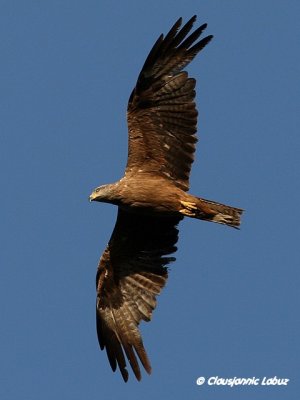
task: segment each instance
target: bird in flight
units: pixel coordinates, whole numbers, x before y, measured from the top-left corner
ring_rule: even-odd
[[[200,198],[188,193],[189,187],[189,177],[194,157],[196,139],[197,112],[195,102],[195,79],[189,77],[184,69],[209,42],[214,37],[210,35],[198,40],[208,24],[202,25],[190,33],[196,19],[194,15],[182,28],[182,18],[178,19],[166,36],[160,35],[151,50],[143,66],[129,99],[127,112],[128,130],[128,158],[124,177],[117,182],[97,187],[90,196],[90,201],[110,203],[118,206],[117,220],[110,240],[99,262],[96,279],[97,300],[96,306],[97,333],[101,350],[106,349],[109,362],[113,372],[118,367],[125,382],[128,380],[127,359],[137,379],[141,379],[140,362],[147,372],[151,374],[151,366],[138,327],[141,320],[149,321],[156,306],[156,297],[165,285],[168,277],[167,265],[176,259],[169,255],[176,251],[176,243],[178,239],[178,224],[185,217],[189,217],[224,224],[235,228],[239,228],[242,209],[232,207]]]

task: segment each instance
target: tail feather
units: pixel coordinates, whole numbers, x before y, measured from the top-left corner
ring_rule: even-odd
[[[240,221],[243,211],[242,209],[233,207],[215,202],[208,200],[197,198],[198,202],[196,207],[200,209],[200,213],[204,211],[206,214],[203,219],[200,215],[199,218],[218,223],[223,224],[236,228],[240,227]]]
[[[192,196],[188,201],[181,201],[181,205],[184,207],[180,211],[182,214],[190,217],[200,219],[230,226],[238,229],[240,225],[240,221],[243,211],[242,209],[233,207],[212,201]]]

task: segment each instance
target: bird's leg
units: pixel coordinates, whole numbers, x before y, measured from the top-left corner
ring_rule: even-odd
[[[184,207],[178,211],[180,212],[180,213],[186,216],[192,217],[195,216],[195,212],[197,209],[197,208],[196,204],[192,202],[180,201],[180,204]]]

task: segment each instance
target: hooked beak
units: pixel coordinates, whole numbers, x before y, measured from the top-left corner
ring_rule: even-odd
[[[95,200],[96,196],[97,196],[95,192],[92,192],[90,196],[89,197],[89,201],[91,202]]]

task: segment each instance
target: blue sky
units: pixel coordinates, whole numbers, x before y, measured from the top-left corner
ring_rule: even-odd
[[[26,399],[107,399],[111,398],[236,399],[296,399],[300,391],[299,376],[299,169],[299,126],[300,74],[299,31],[300,1],[254,0],[151,1],[35,1],[1,0],[0,5],[0,120],[1,232],[1,266],[0,279],[1,327],[0,396],[3,400]],[[110,370],[105,353],[99,350],[95,328],[95,276],[98,259],[108,241],[115,222],[116,210],[112,205],[89,204],[88,195],[95,186],[117,180],[122,176],[127,156],[127,131],[125,115],[128,97],[147,54],[159,34],[167,31],[178,17],[190,18],[194,14],[198,14],[198,23],[208,22],[207,34],[214,34],[214,39],[189,67],[189,73],[197,79],[197,101],[199,112],[199,143],[191,179],[191,193],[246,209],[241,231],[195,220],[186,220],[180,226],[180,238],[176,264],[172,264],[168,284],[160,298],[151,323],[141,325],[145,345],[152,363],[153,373],[137,383],[131,374],[129,382],[124,384],[119,374]],[[199,377],[278,377],[291,379],[287,387],[243,387],[197,386],[195,380]]]

